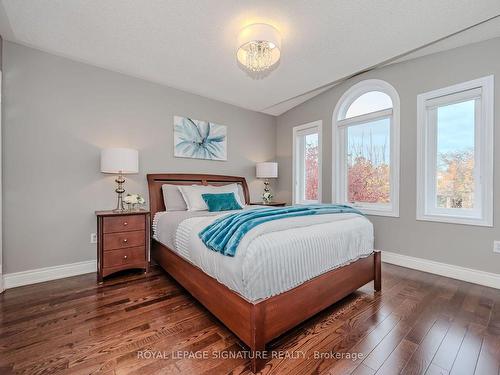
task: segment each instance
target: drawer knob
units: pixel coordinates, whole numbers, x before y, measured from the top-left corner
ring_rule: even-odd
[[[126,243],[128,242],[128,239],[124,238],[126,239],[123,239],[123,242]]]
[[[128,222],[124,222],[123,225],[126,226],[128,225]]]
[[[125,255],[124,254],[123,259],[127,259],[128,257],[129,256]]]

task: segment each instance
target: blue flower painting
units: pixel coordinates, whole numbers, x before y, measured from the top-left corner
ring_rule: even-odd
[[[174,156],[179,157],[213,160],[227,160],[227,130],[226,126],[215,124],[210,122],[197,120],[184,117],[174,116]]]

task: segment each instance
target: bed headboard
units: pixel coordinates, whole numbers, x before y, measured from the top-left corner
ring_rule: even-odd
[[[152,218],[158,211],[165,211],[165,206],[161,187],[163,184],[184,185],[225,185],[233,183],[241,184],[245,198],[245,203],[249,204],[250,202],[248,186],[244,177],[203,174],[177,174],[148,174],[147,176],[149,193],[150,209]]]

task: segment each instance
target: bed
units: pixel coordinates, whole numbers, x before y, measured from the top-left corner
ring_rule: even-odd
[[[293,218],[267,223],[247,234],[240,244],[234,259],[204,248],[197,235],[198,231],[221,215],[204,212],[166,212],[161,185],[218,185],[239,184],[245,204],[249,204],[249,194],[246,180],[242,177],[196,174],[148,174],[148,182],[151,212],[154,218],[151,254],[155,261],[247,345],[251,351],[251,365],[253,373],[261,370],[265,364],[265,344],[373,280],[375,292],[381,290],[381,260],[379,251],[367,250],[370,234],[366,219],[355,214],[323,215],[307,218],[307,226],[296,224],[305,218]],[[330,237],[313,241],[322,233],[330,233]],[[303,260],[304,248],[311,254],[307,261]],[[287,256],[277,256],[280,250],[288,252]],[[330,247],[331,252],[324,256]]]

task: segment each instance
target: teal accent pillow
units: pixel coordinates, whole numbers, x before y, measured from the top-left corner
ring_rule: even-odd
[[[208,207],[209,212],[225,211],[232,210],[236,210],[243,209],[236,200],[234,193],[226,193],[214,194],[206,193],[201,195]]]

